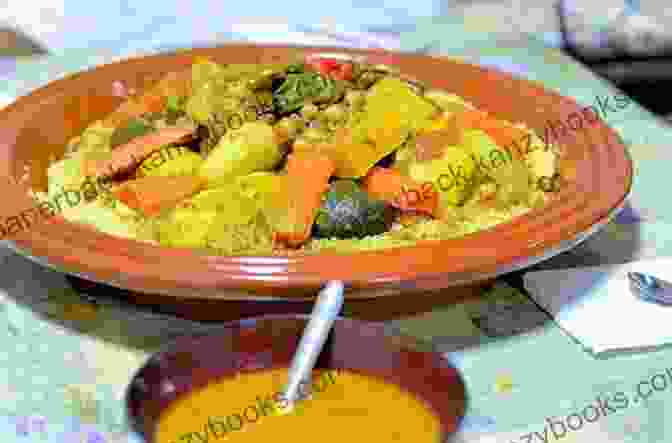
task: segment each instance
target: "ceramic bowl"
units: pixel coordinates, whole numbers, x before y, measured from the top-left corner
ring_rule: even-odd
[[[273,257],[222,257],[197,255],[190,250],[161,247],[106,235],[84,226],[68,223],[58,216],[7,236],[14,250],[42,264],[85,279],[135,291],[186,299],[262,299],[311,297],[326,280],[344,280],[349,298],[366,298],[434,290],[483,281],[536,263],[572,248],[608,222],[622,206],[630,190],[633,170],[630,158],[616,133],[600,121],[583,127],[561,141],[560,167],[564,182],[562,188],[545,207],[495,227],[452,240],[419,243],[413,247],[343,255],[328,253],[311,256]],[[447,58],[376,51],[235,44],[132,59],[105,65],[58,80],[29,94],[0,111],[0,176],[18,179],[27,172],[27,185],[44,189],[46,185],[46,168],[51,158],[62,156],[66,141],[90,123],[112,111],[122,100],[114,94],[113,82],[120,80],[134,88],[141,88],[168,72],[188,68],[195,56],[206,56],[223,63],[287,62],[307,53],[319,56],[336,52],[339,57],[364,57],[373,63],[384,62],[396,65],[403,72],[431,85],[457,94],[494,115],[515,122],[523,122],[543,135],[549,122],[566,121],[569,115],[583,112],[577,103],[531,82],[502,73]],[[0,187],[4,200],[0,215],[7,218],[32,209],[36,203],[26,196],[22,184],[9,181]]]
[[[142,436],[147,443],[153,443],[158,420],[162,413],[184,394],[204,386],[211,380],[232,377],[242,372],[259,371],[274,368],[288,368],[307,321],[308,316],[267,316],[225,324],[220,332],[197,336],[180,338],[149,358],[133,377],[127,389],[125,398],[128,419],[131,429]],[[323,351],[317,361],[316,368],[348,371],[370,376],[399,386],[425,403],[435,414],[440,421],[442,431],[441,442],[448,441],[448,437],[456,431],[463,418],[466,407],[465,386],[457,370],[430,347],[409,337],[396,334],[392,329],[381,324],[338,318]],[[226,399],[222,397],[222,406],[216,413],[221,416],[225,407],[234,408],[238,405],[226,405]]]

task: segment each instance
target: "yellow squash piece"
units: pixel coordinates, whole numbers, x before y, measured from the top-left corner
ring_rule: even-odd
[[[166,147],[153,153],[141,163],[138,169],[138,176],[169,176],[196,175],[200,167],[204,160],[201,156],[185,147]]]
[[[432,104],[413,92],[409,86],[401,80],[393,77],[387,77],[376,83],[372,88],[367,99],[366,110],[360,121],[352,130],[356,140],[364,137],[373,144],[373,152],[366,152],[363,146],[353,147],[360,149],[362,153],[355,152],[352,156],[361,155],[363,160],[357,160],[358,167],[348,169],[349,177],[356,177],[353,172],[361,173],[367,163],[369,168],[378,161],[400,147],[408,138],[411,134],[427,126],[437,112],[437,108]]]
[[[288,215],[289,201],[289,184],[287,176],[264,172],[258,172],[246,176],[240,177],[237,180],[243,194],[255,200],[262,213],[263,213],[275,232],[283,232],[287,230],[289,225]]]
[[[336,130],[334,142],[312,143],[295,143],[293,146],[293,153],[318,153],[326,156],[334,162],[335,170],[333,176],[341,178],[350,178],[355,179],[364,177],[377,162],[386,155],[380,153],[376,146],[363,140],[360,134],[356,134],[352,128],[340,128]]]
[[[205,190],[180,205],[158,223],[157,234],[159,243],[167,246],[200,248],[213,247],[232,253],[253,249],[257,246],[271,245],[271,231],[268,227],[256,201],[240,192],[240,188],[234,184]]]
[[[282,158],[282,151],[271,125],[263,122],[246,122],[240,129],[226,133],[208,156],[199,169],[199,176],[205,179],[210,187],[216,186],[234,181],[236,177],[250,174],[251,172],[269,171],[279,163]]]

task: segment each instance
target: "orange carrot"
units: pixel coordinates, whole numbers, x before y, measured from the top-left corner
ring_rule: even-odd
[[[125,182],[111,192],[114,196],[129,207],[140,211],[147,216],[157,215],[163,210],[173,206],[204,188],[204,181],[194,176],[150,176]]]
[[[129,171],[135,167],[153,152],[166,145],[182,142],[191,137],[195,128],[167,127],[157,131],[134,138],[127,143],[117,147],[112,151],[110,157],[104,159],[96,158],[85,158],[83,165],[85,175],[95,177],[103,177],[112,176],[120,172],[125,172]]]
[[[438,217],[439,207],[439,201],[438,194],[435,190],[433,184],[429,183],[420,184],[409,177],[403,175],[398,170],[379,167],[374,167],[365,178],[363,182],[364,188],[372,197],[383,200],[404,211],[420,212],[434,217]]]
[[[288,224],[286,231],[274,233],[274,243],[291,247],[297,247],[304,243],[309,237],[315,216],[320,206],[323,193],[327,190],[329,179],[335,170],[334,162],[326,156],[317,153],[301,152],[289,155],[287,163],[287,174],[289,191]]]

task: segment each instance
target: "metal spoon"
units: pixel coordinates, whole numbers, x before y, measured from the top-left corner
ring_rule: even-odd
[[[630,284],[630,291],[637,297],[642,300],[662,305],[672,305],[672,283],[649,274],[636,272],[628,272],[627,274]]]
[[[317,300],[292,361],[287,385],[284,392],[283,398],[287,403],[286,411],[290,411],[293,405],[298,399],[301,385],[309,381],[313,369],[336,318],[340,312],[343,304],[344,284],[339,281],[330,281],[318,296]]]

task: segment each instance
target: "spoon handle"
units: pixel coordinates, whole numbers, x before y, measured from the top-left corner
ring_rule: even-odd
[[[294,402],[298,396],[301,383],[308,380],[335,320],[342,308],[344,287],[343,283],[339,281],[330,281],[319,294],[316,302],[293,359],[289,372],[289,380],[284,397],[290,403]]]

